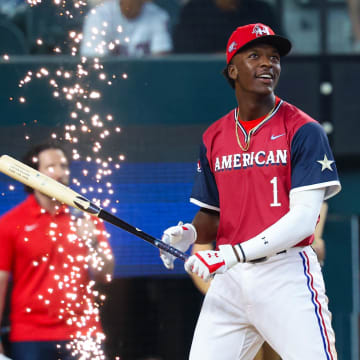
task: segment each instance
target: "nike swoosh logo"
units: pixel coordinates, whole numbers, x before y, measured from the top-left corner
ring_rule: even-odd
[[[273,140],[274,140],[285,135],[285,133],[282,134],[274,136],[276,135],[272,135],[270,139]]]
[[[24,229],[26,232],[30,232],[38,227],[38,224],[33,224],[31,225],[25,225]]]

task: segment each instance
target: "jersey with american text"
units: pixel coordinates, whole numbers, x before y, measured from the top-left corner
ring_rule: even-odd
[[[291,192],[322,188],[325,188],[325,200],[335,195],[341,188],[333,155],[326,135],[321,125],[316,121],[293,105],[281,100],[273,111],[251,135],[249,149],[243,150],[248,134],[238,121],[238,135],[236,137],[236,108],[209,127],[203,135],[197,172],[190,201],[201,207],[219,211],[220,217],[216,245],[241,243],[257,235],[276,222],[289,211],[289,196]],[[313,240],[313,234],[297,245],[302,246],[311,244]]]

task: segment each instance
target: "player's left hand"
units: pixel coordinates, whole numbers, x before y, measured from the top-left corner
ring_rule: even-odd
[[[186,271],[190,274],[192,273],[197,275],[205,281],[209,281],[215,274],[219,274],[224,273],[233,266],[238,263],[238,261],[231,245],[219,245],[219,251],[213,250],[206,250],[197,252],[193,255],[186,261],[184,266]]]
[[[222,256],[220,251],[207,250],[197,252],[193,255],[186,261],[184,266],[186,271],[190,274],[192,273],[197,275],[206,282],[210,280],[215,274],[224,273],[227,269],[224,259]]]

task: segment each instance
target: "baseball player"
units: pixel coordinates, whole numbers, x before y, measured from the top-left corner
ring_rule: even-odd
[[[185,270],[207,280],[214,277],[205,298],[196,328],[190,353],[190,360],[239,360],[252,360],[265,339],[284,360],[337,360],[334,335],[320,265],[311,246],[322,202],[338,193],[341,188],[332,152],[325,134],[320,124],[296,107],[274,95],[281,71],[280,61],[291,49],[291,41],[275,34],[268,26],[259,23],[238,27],[230,36],[226,50],[227,65],[224,74],[234,89],[238,106],[210,126],[203,135],[198,169],[190,201],[201,207],[191,224],[180,224],[164,231],[163,241],[185,251],[193,244],[206,244],[216,239],[216,249],[195,252],[185,263]],[[161,257],[167,269],[173,267],[173,257],[163,253]]]

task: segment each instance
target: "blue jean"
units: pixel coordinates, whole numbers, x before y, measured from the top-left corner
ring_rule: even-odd
[[[14,360],[76,360],[76,357],[71,355],[71,351],[66,348],[67,341],[25,341],[21,342],[11,342],[11,358]],[[61,344],[60,348],[56,347]]]

